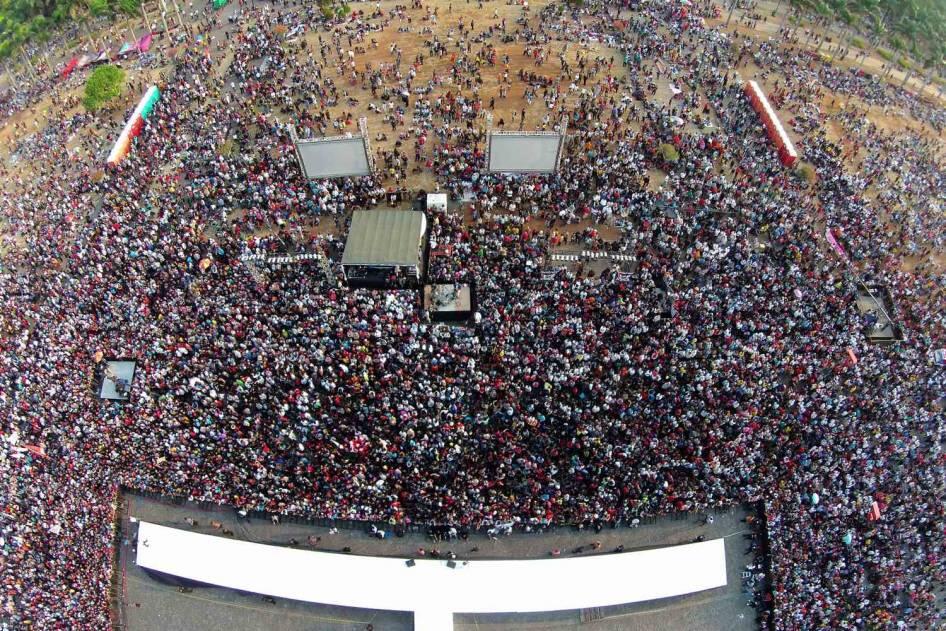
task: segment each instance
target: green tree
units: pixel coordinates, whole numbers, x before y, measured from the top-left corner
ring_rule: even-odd
[[[806,184],[810,186],[816,181],[817,177],[815,169],[810,163],[804,162],[800,162],[795,169],[796,176],[803,180]]]
[[[128,15],[136,16],[139,14],[140,0],[118,0],[117,6],[120,11]]]
[[[89,11],[96,17],[108,14],[110,11],[108,0],[89,0],[88,5]]]
[[[658,151],[663,160],[669,163],[676,163],[679,159],[679,153],[674,145],[667,143],[663,143],[658,146]]]
[[[99,109],[109,102],[120,96],[125,80],[125,71],[115,65],[105,65],[97,68],[93,71],[86,83],[83,104],[88,110],[93,111]]]
[[[805,13],[818,24],[840,34],[839,45],[848,45],[858,33],[872,34],[871,43],[874,52],[893,62],[890,67],[902,66],[908,68],[922,64],[928,67],[935,67],[939,74],[944,70],[938,61],[946,56],[946,0],[788,0],[796,12]],[[879,48],[882,44],[896,52],[890,54]],[[913,58],[912,62],[902,56],[908,54]],[[805,42],[806,46],[811,36],[807,36]],[[866,57],[862,56],[861,65]]]

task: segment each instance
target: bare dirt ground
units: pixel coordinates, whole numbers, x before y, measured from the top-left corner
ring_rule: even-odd
[[[495,36],[490,42],[496,50],[497,62],[494,66],[482,65],[483,84],[472,91],[450,81],[450,69],[456,57],[455,51],[443,56],[431,56],[423,43],[435,38],[452,45],[464,39],[457,25],[463,23],[467,32],[479,33],[491,27],[500,29],[504,19],[509,33],[520,27],[515,22],[521,18],[535,26],[538,13],[548,0],[532,3],[527,10],[518,4],[509,5],[494,1],[485,3],[481,10],[475,2],[437,3],[429,5],[437,8],[438,16],[430,19],[426,10],[408,10],[409,20],[396,20],[382,32],[373,34],[362,52],[355,51],[355,61],[358,68],[378,68],[393,61],[392,46],[399,48],[403,55],[402,72],[407,72],[406,66],[418,55],[424,55],[423,64],[416,67],[415,85],[422,85],[436,77],[444,81],[437,91],[427,97],[431,101],[448,93],[465,95],[476,94],[487,104],[495,98],[495,107],[491,110],[497,130],[500,120],[504,120],[506,130],[520,127],[520,114],[524,111],[525,117],[522,127],[526,130],[541,129],[548,111],[540,95],[530,103],[525,98],[523,85],[516,79],[520,70],[531,72],[553,79],[567,91],[571,78],[562,78],[557,57],[565,48],[565,44],[556,42],[546,48],[546,61],[538,66],[533,58],[525,56],[523,44],[501,43]],[[355,119],[366,116],[372,137],[372,147],[377,151],[393,149],[401,128],[395,133],[382,120],[382,114],[369,108],[369,104],[382,105],[382,100],[372,98],[370,91],[347,80],[345,74],[336,69],[334,78],[345,94],[358,100],[358,104],[351,107],[343,103],[332,111],[333,115],[343,116],[350,111]],[[588,59],[613,60],[612,74],[620,79],[626,75],[619,52],[602,44],[581,47],[571,44],[566,53],[570,62],[579,54]],[[410,174],[404,184],[410,188],[432,188],[434,183],[430,173]],[[504,73],[512,80],[512,87],[505,98],[500,97],[500,84]],[[318,46],[319,33],[309,32],[307,38],[309,47]],[[569,92],[565,102],[571,104],[578,100],[580,91]],[[388,138],[381,142],[374,140],[376,132],[384,132]],[[478,52],[484,45],[474,43],[471,50]],[[412,32],[397,32],[400,27],[410,28]],[[549,129],[559,120],[551,120],[546,124]],[[485,118],[481,116],[478,123],[485,127]],[[508,55],[509,63],[503,63],[502,58]],[[406,130],[411,131],[409,116]],[[376,47],[369,42],[371,38],[377,42]]]
[[[503,119],[506,129],[539,129],[559,122],[545,119],[549,112],[540,94],[529,104],[517,76],[520,71],[533,72],[550,78],[564,89],[569,105],[579,98],[581,88],[569,90],[573,78],[562,76],[558,58],[565,45],[556,41],[545,48],[545,61],[539,65],[525,53],[523,44],[502,43],[497,36],[489,40],[496,50],[497,64],[481,66],[482,84],[471,89],[454,84],[449,77],[456,47],[443,56],[432,56],[425,43],[436,39],[452,45],[490,28],[512,31],[537,24],[539,11],[551,0],[532,1],[528,7],[492,0],[483,3],[445,0],[428,3],[419,9],[407,9],[405,19],[394,19],[384,31],[372,33],[365,41],[350,44],[357,69],[390,65],[397,50],[402,54],[401,73],[407,73],[413,62],[418,86],[438,77],[442,82],[427,98],[432,101],[447,94],[478,94],[486,104],[495,99],[492,112],[495,127]],[[337,118],[366,118],[373,148],[378,154],[393,149],[399,139],[412,142],[411,109],[405,115],[406,125],[393,131],[375,107],[383,104],[365,85],[353,84],[346,69],[329,65],[326,74],[334,79],[345,95],[330,113]],[[898,133],[914,133],[926,138],[938,137],[935,131],[911,117],[907,112],[869,106],[858,99],[825,91],[818,108],[826,115],[824,126],[829,138],[851,149],[848,166],[855,171],[859,157],[835,116],[850,107],[866,110],[866,117],[880,129]],[[6,159],[17,142],[43,128],[49,120],[62,119],[83,110],[76,102],[81,96],[83,78],[77,76],[28,110],[18,114],[0,128],[0,159]],[[97,153],[104,155],[121,128],[123,114],[141,95],[130,88],[115,107],[99,116],[90,145],[98,145]],[[765,19],[752,23],[737,9],[727,30],[756,38],[774,38],[783,21],[784,9],[773,17],[774,4],[762,3],[756,11]],[[599,77],[608,72],[620,80],[626,77],[619,52],[600,42],[584,46],[570,44],[565,55],[571,63],[580,55],[590,62],[600,61]],[[430,190],[437,185],[430,170],[410,171],[404,181],[388,177],[383,184]],[[170,67],[141,70],[128,63],[129,81],[139,85],[158,81],[161,73]],[[780,77],[776,74],[764,77],[751,60],[735,69],[745,78],[758,78],[768,91]],[[606,241],[619,236],[613,226],[594,226],[585,222],[560,229],[571,234],[593,226]],[[41,161],[22,160],[8,167],[8,174],[23,177],[44,166]],[[665,75],[656,82],[655,103],[669,102],[671,80]],[[310,30],[305,36],[308,51],[317,50],[321,30]],[[860,65],[876,73],[884,62],[871,54]],[[505,99],[499,93],[502,74],[507,72],[512,84]],[[329,221],[308,230],[327,233],[338,232]],[[233,55],[224,49],[219,55],[221,68],[224,72]],[[664,174],[653,172],[650,189],[658,191]],[[16,194],[15,177],[7,177],[1,186]],[[893,70],[887,80],[899,84],[906,75]],[[222,24],[236,9],[231,4],[220,12]],[[124,30],[112,29],[112,39],[119,42],[128,28],[123,24]],[[386,0],[379,5],[387,12],[400,3]],[[725,29],[725,15],[708,23]],[[917,92],[923,86],[914,78],[906,84]],[[778,110],[784,122],[791,119],[794,112]],[[469,52],[475,53],[485,45],[470,42]],[[352,4],[356,10],[370,10],[374,5]],[[796,142],[802,139],[787,124],[786,129]],[[225,43],[220,29],[215,40],[218,48]],[[940,252],[931,257],[935,265],[943,259]],[[839,62],[851,67],[855,63],[851,57]],[[483,128],[487,122],[482,115],[475,123]],[[296,40],[296,55],[306,54]],[[821,48],[826,55],[832,51],[831,43]],[[932,86],[925,93],[931,99],[935,90]],[[357,101],[353,106],[346,102],[348,96]],[[382,141],[376,137],[380,132],[387,136]],[[536,222],[530,228],[543,228]],[[412,106],[418,97],[411,95]]]
[[[492,26],[499,30],[504,20],[508,33],[522,26],[516,20],[535,26],[540,11],[551,0],[538,0],[525,7],[493,0],[484,2],[446,1],[427,3],[424,9],[408,9],[408,20],[396,20],[382,32],[372,34],[372,40],[352,45],[358,69],[390,64],[393,58],[392,45],[403,51],[403,73],[418,54],[424,55],[424,64],[416,66],[417,85],[435,77],[446,78],[438,93],[430,95],[432,99],[447,93],[464,93],[464,89],[449,81],[449,70],[455,53],[440,57],[430,55],[423,43],[435,38],[454,44],[464,39],[457,25],[461,23],[476,34]],[[484,83],[476,90],[485,102],[495,98],[494,125],[502,118],[508,130],[519,127],[519,113],[525,111],[524,129],[540,129],[548,111],[541,97],[527,103],[516,77],[520,69],[553,78],[566,89],[571,79],[561,77],[557,57],[564,44],[554,43],[547,47],[546,61],[541,66],[525,55],[522,44],[502,44],[494,37],[491,41],[500,60],[495,66],[482,69]],[[9,152],[12,142],[44,126],[51,116],[62,117],[81,111],[81,106],[65,109],[61,107],[71,97],[81,98],[82,82],[70,78],[70,87],[60,89],[58,94],[46,97],[29,110],[19,113],[0,128],[0,152]],[[378,151],[393,149],[397,137],[383,121],[380,113],[369,109],[369,103],[380,104],[380,100],[371,98],[370,91],[347,80],[344,70],[337,68],[329,72],[347,95],[357,99],[357,105],[349,106],[343,101],[331,113],[340,117],[350,112],[355,118],[367,117],[373,148]],[[763,3],[758,11],[766,18],[751,29],[742,20],[742,11],[736,10],[728,31],[756,37],[776,34],[784,14],[770,15],[775,4]],[[567,53],[570,60],[578,53],[589,59],[614,60],[610,72],[619,80],[626,76],[619,52],[598,42],[582,48],[572,44]],[[880,112],[876,107],[868,114],[872,122],[885,129],[897,130],[918,129],[923,126],[903,112]],[[105,131],[103,141],[106,145],[121,128],[120,113],[140,96],[127,90],[122,99],[102,123],[114,125],[113,133]],[[93,33],[98,41],[120,41],[130,29],[141,32],[144,26],[133,21],[111,26],[108,31]],[[409,174],[405,186],[431,189],[435,182],[429,172]],[[148,83],[157,79],[160,70],[140,70],[129,68],[129,79]],[[657,103],[669,100],[669,79],[663,78],[657,82],[657,93],[652,97]],[[507,71],[513,86],[506,98],[499,98],[500,77]],[[754,64],[748,63],[737,69],[745,77],[759,77]],[[310,50],[317,47],[320,32],[310,31],[305,36]],[[884,61],[869,56],[864,68],[879,67]],[[709,25],[724,28],[725,13],[720,19],[708,21]],[[387,141],[373,140],[378,131],[386,133]],[[398,4],[389,0],[379,4],[387,10]],[[574,102],[580,92],[568,92],[567,101]],[[836,127],[828,124],[830,134],[841,137]],[[894,71],[889,78],[894,81],[903,78]],[[936,134],[930,128],[923,128],[923,134]],[[473,43],[472,51],[479,50],[483,45]],[[369,6],[356,3],[353,7],[363,9]],[[409,28],[411,32],[398,32],[399,27]],[[510,57],[507,65],[501,61],[506,54]],[[221,65],[226,66],[230,59],[228,54]],[[234,10],[230,5],[221,14]],[[790,117],[790,113],[780,112],[781,116]],[[847,60],[838,63],[854,65]],[[55,52],[49,59],[57,60]]]

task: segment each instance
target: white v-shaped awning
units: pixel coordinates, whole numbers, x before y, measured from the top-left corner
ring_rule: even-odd
[[[418,560],[409,568],[403,558],[372,557],[304,550],[241,541],[141,522],[138,535],[137,564],[142,567],[209,584],[288,599],[350,607],[415,612],[415,629],[443,631],[452,628],[453,613],[537,612],[599,607],[672,597],[727,585],[724,539],[634,552],[541,560],[472,561],[449,568],[446,561]]]

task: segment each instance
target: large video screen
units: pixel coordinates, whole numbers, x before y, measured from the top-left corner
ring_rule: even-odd
[[[321,179],[365,176],[371,173],[365,142],[361,136],[298,141],[296,147],[300,157],[304,174],[308,179]]]
[[[539,134],[533,133],[495,132],[490,134],[488,141],[490,145],[488,171],[504,173],[551,173],[556,171],[559,153],[564,137],[560,134]]]

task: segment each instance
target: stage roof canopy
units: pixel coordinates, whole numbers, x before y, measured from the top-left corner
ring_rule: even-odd
[[[415,211],[375,210],[356,211],[353,216],[342,259],[343,266],[366,266],[371,267],[394,266],[412,266],[419,267],[421,262],[421,247],[426,229],[426,219],[423,213]]]

